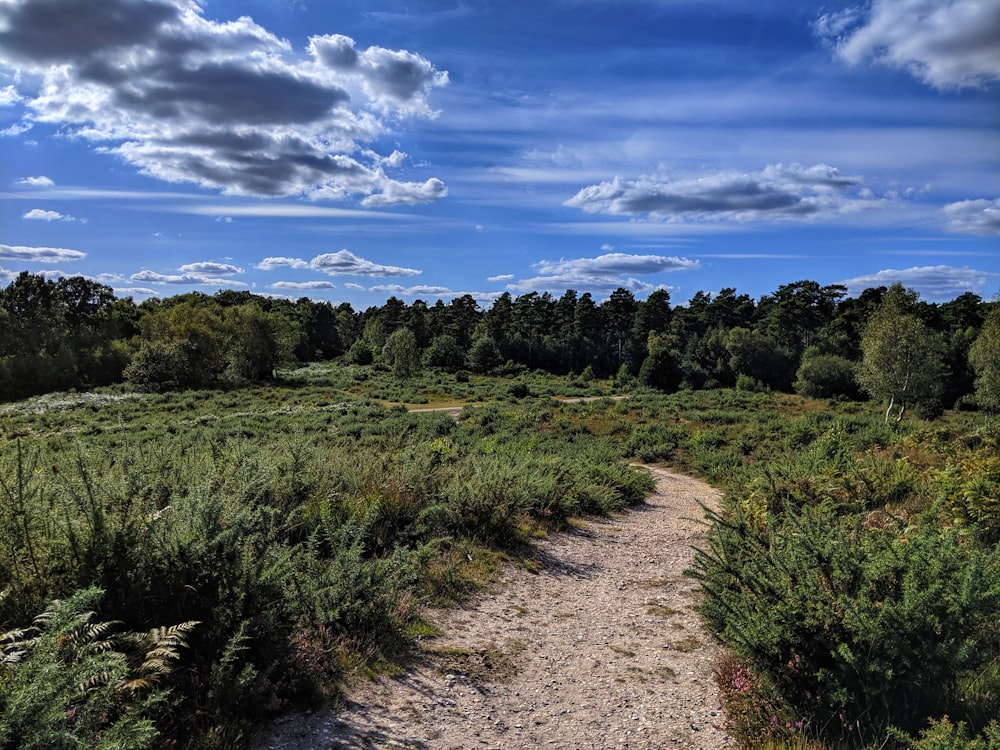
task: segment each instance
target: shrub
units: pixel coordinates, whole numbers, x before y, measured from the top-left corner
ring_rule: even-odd
[[[867,527],[864,515],[837,515],[827,503],[800,507],[787,501],[774,508],[759,508],[733,497],[726,515],[713,514],[708,548],[697,553],[692,572],[706,591],[700,610],[710,625],[751,669],[776,688],[794,714],[825,730],[832,741],[852,737],[874,742],[891,724],[911,731],[919,728],[925,717],[944,711],[963,716],[986,715],[1000,708],[997,693],[969,690],[965,679],[990,666],[1000,647],[994,624],[1000,612],[1000,559],[991,551],[972,544],[960,531],[927,524],[911,528],[895,523]]]
[[[831,354],[812,353],[807,350],[797,371],[794,386],[796,392],[809,398],[828,398],[843,397],[853,399],[860,399],[861,393],[855,378],[855,364],[846,358]]]

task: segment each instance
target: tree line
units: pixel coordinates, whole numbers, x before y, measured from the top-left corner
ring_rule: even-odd
[[[804,280],[786,284],[756,300],[729,287],[714,294],[699,291],[684,305],[673,305],[668,290],[656,290],[642,301],[622,287],[598,303],[589,292],[502,294],[486,310],[470,295],[430,305],[419,299],[408,305],[394,296],[379,306],[356,312],[350,304],[271,298],[228,289],[211,296],[197,292],[140,302],[115,297],[112,288],[81,276],[50,279],[24,272],[0,292],[0,398],[9,400],[59,389],[82,388],[126,382],[141,390],[162,391],[273,379],[279,367],[338,358],[346,363],[383,365],[404,379],[424,367],[480,373],[535,370],[636,383],[666,391],[728,387],[795,391],[811,397],[855,399],[867,395],[888,401],[887,418],[911,404],[928,415],[958,404],[1000,409],[1000,305],[968,292],[942,304],[926,302],[900,285],[874,287],[848,298],[846,287]]]

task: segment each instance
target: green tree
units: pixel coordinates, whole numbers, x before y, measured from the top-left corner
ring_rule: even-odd
[[[887,423],[894,407],[898,405],[897,422],[901,420],[906,406],[912,404],[930,413],[939,408],[945,375],[945,344],[942,335],[933,331],[909,311],[917,296],[894,284],[882,305],[873,315],[865,328],[861,343],[862,359],[858,372],[858,382],[866,392],[874,398],[889,402],[884,416]]]
[[[790,380],[791,358],[778,342],[762,332],[739,327],[735,327],[729,331],[725,341],[725,346],[730,355],[729,366],[735,374],[747,376],[767,385],[779,388],[787,388]]]
[[[486,336],[475,338],[470,349],[467,360],[468,366],[475,372],[483,374],[487,373],[502,362],[502,357],[499,349],[493,339]]]
[[[414,334],[409,328],[399,328],[392,332],[388,337],[382,351],[383,358],[390,367],[394,376],[405,379],[413,376],[419,368],[420,358]]]
[[[615,359],[615,365],[619,367],[626,359],[630,349],[632,330],[638,305],[632,292],[619,286],[601,306],[601,310],[605,318],[610,340],[614,343]]]
[[[993,412],[1000,412],[1000,305],[990,312],[969,352],[969,360],[976,374],[975,383],[976,399],[981,408]]]
[[[301,329],[277,313],[265,313],[255,301],[229,308],[225,312],[224,322],[227,338],[225,349],[228,374],[240,380],[259,381],[270,377],[279,365],[292,361],[295,345],[300,337]]]
[[[671,338],[667,335],[653,331],[649,333],[647,345],[648,353],[641,366],[638,377],[641,384],[667,392],[675,392],[679,387],[683,378],[683,373],[678,362],[678,353],[671,345]]]
[[[465,363],[465,353],[454,337],[448,334],[444,334],[435,337],[426,351],[424,357],[425,363],[429,366],[453,372],[463,367]]]

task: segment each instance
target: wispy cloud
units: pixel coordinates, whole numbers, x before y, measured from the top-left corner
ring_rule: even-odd
[[[487,277],[487,281],[496,282],[508,281],[514,279],[514,274],[500,274],[493,276]]]
[[[502,292],[455,291],[445,286],[426,285],[404,286],[396,284],[383,284],[367,287],[368,292],[387,294],[395,296],[410,298],[453,299],[465,296],[470,296],[478,302],[491,302],[500,296]]]
[[[1000,55],[997,51],[1000,34],[1000,5],[990,0],[875,0],[868,6],[855,6],[820,16],[813,26],[817,35],[831,45],[840,59],[853,66],[869,58],[879,64],[906,71],[928,84],[941,89],[983,86],[1000,81]]]
[[[371,206],[436,200],[445,193],[442,181],[404,182],[385,174],[400,160],[374,153],[365,146],[388,133],[401,118],[435,116],[427,100],[432,90],[447,83],[447,75],[417,53],[374,46],[359,50],[353,39],[340,35],[312,35],[303,54],[247,16],[225,24],[207,19],[199,2],[111,0],[17,0],[0,5],[0,53],[8,66],[29,74],[24,80],[42,80],[33,92],[20,83],[4,96],[26,101],[25,125],[49,122],[122,158],[143,173],[170,182],[191,182],[231,194],[268,196],[299,195],[336,199],[359,196]]]
[[[320,281],[308,281],[302,282],[280,281],[268,285],[272,288],[278,289],[299,290],[309,290],[311,291],[333,289],[337,287],[333,282],[318,280]]]
[[[888,286],[899,282],[905,287],[914,289],[929,301],[947,301],[967,292],[981,293],[987,290],[987,285],[1000,283],[1000,274],[963,267],[961,268],[944,265],[938,265],[901,269],[884,269],[873,274],[857,276],[838,282],[847,286],[849,295],[856,295],[869,287]]]
[[[809,220],[877,207],[881,201],[863,192],[852,198],[845,195],[847,190],[861,187],[861,177],[843,175],[834,167],[822,164],[809,167],[776,164],[754,173],[726,171],[698,177],[673,180],[650,177],[628,180],[619,178],[584,188],[564,203],[589,213],[628,216],[648,216],[655,219],[678,221],[732,221]]]
[[[60,248],[15,246],[0,244],[0,259],[9,259],[41,263],[54,263],[83,260],[87,254],[76,250]]]
[[[179,213],[217,217],[223,215],[233,217],[288,218],[362,218],[366,220],[414,219],[415,217],[403,213],[379,212],[312,205],[281,203],[255,203],[240,205],[183,205],[167,206],[166,210]],[[156,198],[156,193],[142,196]]]
[[[1000,236],[1000,199],[992,200],[981,199],[977,200],[969,200],[948,204],[942,209],[947,219],[947,225],[948,229],[955,232],[986,236]]]

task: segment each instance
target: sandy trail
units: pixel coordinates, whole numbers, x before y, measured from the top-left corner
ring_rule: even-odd
[[[642,506],[611,519],[586,521],[571,531],[538,542],[544,568],[536,575],[513,565],[506,567],[500,581],[459,608],[430,613],[444,635],[425,642],[416,664],[405,676],[354,685],[339,708],[285,719],[256,747],[277,750],[326,750],[330,748],[419,748],[427,750],[486,748],[697,748],[705,750],[735,746],[727,735],[712,675],[717,649],[692,610],[698,587],[682,575],[704,533],[700,503],[713,505],[719,494],[702,482],[655,467],[645,467],[656,476],[657,489]]]

